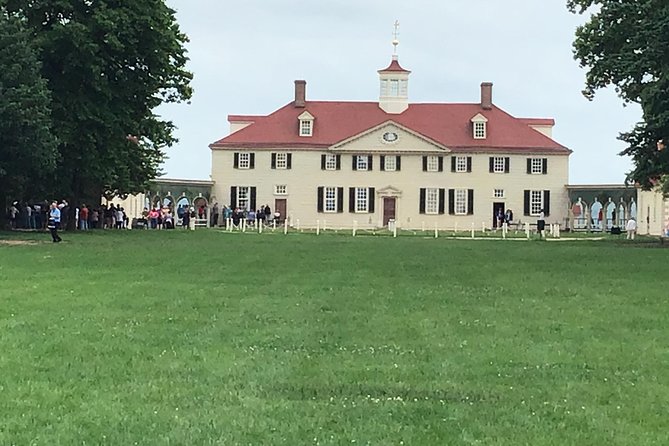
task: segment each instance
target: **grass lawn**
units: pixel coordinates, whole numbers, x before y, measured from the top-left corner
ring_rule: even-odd
[[[362,237],[298,234],[232,234],[205,231],[148,231],[65,233],[63,244],[48,243],[48,234],[0,234],[0,239],[42,240],[28,245],[0,244],[0,445],[526,445],[669,445],[669,321],[667,316],[669,251],[647,242],[601,241],[550,242],[434,239],[419,237]]]

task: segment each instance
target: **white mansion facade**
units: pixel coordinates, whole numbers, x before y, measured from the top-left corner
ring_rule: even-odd
[[[392,219],[402,228],[435,227],[449,228],[492,223],[498,210],[512,210],[515,220],[535,222],[543,208],[548,222],[565,222],[569,207],[567,192],[570,150],[551,138],[553,119],[515,118],[492,103],[492,83],[482,83],[480,102],[463,104],[408,103],[409,72],[400,66],[396,55],[389,66],[380,71],[380,96],[378,102],[307,101],[305,80],[295,81],[295,100],[266,116],[229,115],[230,135],[212,144],[212,195],[219,202],[235,208],[254,209],[266,204],[293,223],[298,219],[305,228],[324,221],[331,227],[352,227],[354,220],[359,227],[383,227]]]

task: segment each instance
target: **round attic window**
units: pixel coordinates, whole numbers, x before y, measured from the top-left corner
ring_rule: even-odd
[[[382,136],[382,138],[383,142],[388,143],[394,143],[398,141],[399,137],[398,133],[392,132],[385,132]]]

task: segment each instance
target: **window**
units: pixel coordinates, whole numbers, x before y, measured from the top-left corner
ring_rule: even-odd
[[[425,169],[429,172],[435,172],[439,171],[439,157],[437,156],[427,156],[427,169]]]
[[[275,164],[275,168],[278,169],[287,169],[288,165],[287,166],[288,154],[286,153],[277,153],[276,155]]]
[[[486,122],[474,122],[474,139],[485,139],[486,137]]]
[[[250,169],[250,160],[251,158],[250,153],[239,153],[238,156],[238,168],[241,169]]]
[[[237,198],[236,203],[238,208],[243,209],[248,209],[249,204],[250,190],[249,186],[237,186]]]
[[[388,87],[388,80],[386,79],[382,79],[381,82],[381,88],[380,95],[381,97],[385,97],[387,95]]]
[[[505,194],[504,189],[494,189],[493,197],[496,198],[504,198],[505,196]]]
[[[455,189],[455,214],[459,215],[463,215],[467,214],[467,208],[468,210],[467,201],[468,191],[465,189]]]
[[[337,187],[324,187],[324,196],[325,194],[324,201],[325,205],[324,208],[324,212],[328,212],[332,213],[337,212]]]
[[[437,214],[439,210],[439,189],[435,188],[427,188],[425,195],[425,214]]]
[[[384,159],[384,170],[387,171],[396,171],[397,169],[397,157],[395,156],[385,156]]]
[[[455,171],[458,172],[466,172],[468,171],[467,167],[467,157],[465,156],[456,156],[456,167]]]
[[[313,121],[311,120],[307,120],[304,119],[300,120],[300,136],[312,136],[313,126]]]
[[[391,79],[390,82],[390,91],[389,96],[394,97],[398,97],[399,95],[400,88],[399,84],[399,80],[395,79]]]
[[[355,212],[368,212],[368,188],[355,188]]]
[[[535,216],[539,215],[543,206],[543,191],[539,190],[530,190],[530,215]]]
[[[275,195],[287,195],[287,185],[275,185],[274,192]]]
[[[509,173],[510,169],[510,157],[490,157],[489,160],[490,165],[489,166],[489,173]]]
[[[364,171],[368,170],[368,156],[359,155],[357,156],[356,157],[356,170],[359,170]]]
[[[330,154],[326,154],[324,160],[325,158],[324,166],[326,171],[327,170],[337,170],[337,155]]]
[[[527,158],[527,174],[547,174],[547,158]]]

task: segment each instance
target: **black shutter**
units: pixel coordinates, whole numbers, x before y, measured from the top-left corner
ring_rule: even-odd
[[[505,157],[504,160],[504,171],[505,173],[509,173],[510,171],[510,159],[509,157]]]
[[[531,174],[532,172],[532,160],[531,158],[527,158],[527,174]]]
[[[355,203],[355,188],[351,187],[349,189],[349,211],[350,213],[354,213],[356,208]]]
[[[425,187],[420,189],[419,202],[419,213],[421,214],[425,214],[426,200],[426,191]]]
[[[236,152],[234,154],[234,168],[237,169],[239,168],[239,154],[240,153]]]
[[[542,161],[542,174],[547,174],[547,158],[543,158]]]
[[[382,171],[385,171],[385,156],[381,155],[380,158],[380,165],[379,169]]]
[[[438,170],[439,172],[443,172],[444,168],[444,161],[443,156],[439,156],[438,159]]]
[[[448,201],[449,199],[448,206],[448,212],[451,216],[455,214],[455,190],[453,189],[449,189],[448,194]]]
[[[441,188],[439,190],[439,214],[444,214],[445,212],[445,189]]]
[[[336,170],[341,170],[341,155],[336,155]]]
[[[370,213],[374,213],[375,211],[375,187],[374,189],[373,187],[368,189],[368,212]]]
[[[456,156],[451,156],[451,172],[456,172]]]
[[[358,156],[354,155],[352,157],[352,170],[355,171],[357,170],[357,157]]]
[[[368,157],[368,170],[371,171],[373,170],[373,157],[374,156],[370,155]]]
[[[524,213],[525,217],[530,215],[530,191],[525,189],[524,194]]]
[[[255,165],[255,153],[250,153],[250,162],[249,167],[250,169],[254,169]]]
[[[548,190],[544,190],[544,194],[543,207],[545,216],[548,217],[550,214],[550,191]]]
[[[423,171],[427,171],[427,156],[423,156],[422,159],[422,169]]]
[[[321,170],[325,170],[326,168],[326,159],[327,155],[323,155],[325,154],[321,155]]]
[[[317,190],[317,212],[321,213],[322,211],[323,213],[324,191],[324,187],[318,187]]]
[[[251,187],[250,205],[249,210],[255,210],[256,208],[256,187]]]
[[[467,158],[467,172],[472,172],[472,158],[473,157],[469,156]]]
[[[230,205],[232,210],[236,209],[237,205],[237,187],[233,186],[230,189]]]
[[[276,153],[272,153],[271,156],[271,169],[276,169],[276,159],[277,155]]]
[[[489,160],[489,172],[492,173],[494,172],[494,157],[490,157]]]
[[[337,190],[337,212],[339,213],[343,213],[344,190],[344,188],[342,187],[338,187]]]
[[[474,190],[472,189],[468,189],[468,212],[467,210],[468,215],[473,215],[474,211]]]
[[[289,153],[287,155],[287,169],[292,169],[292,155],[293,154]]]
[[[397,155],[399,156],[396,156],[396,171],[400,171],[401,169],[401,156]]]

